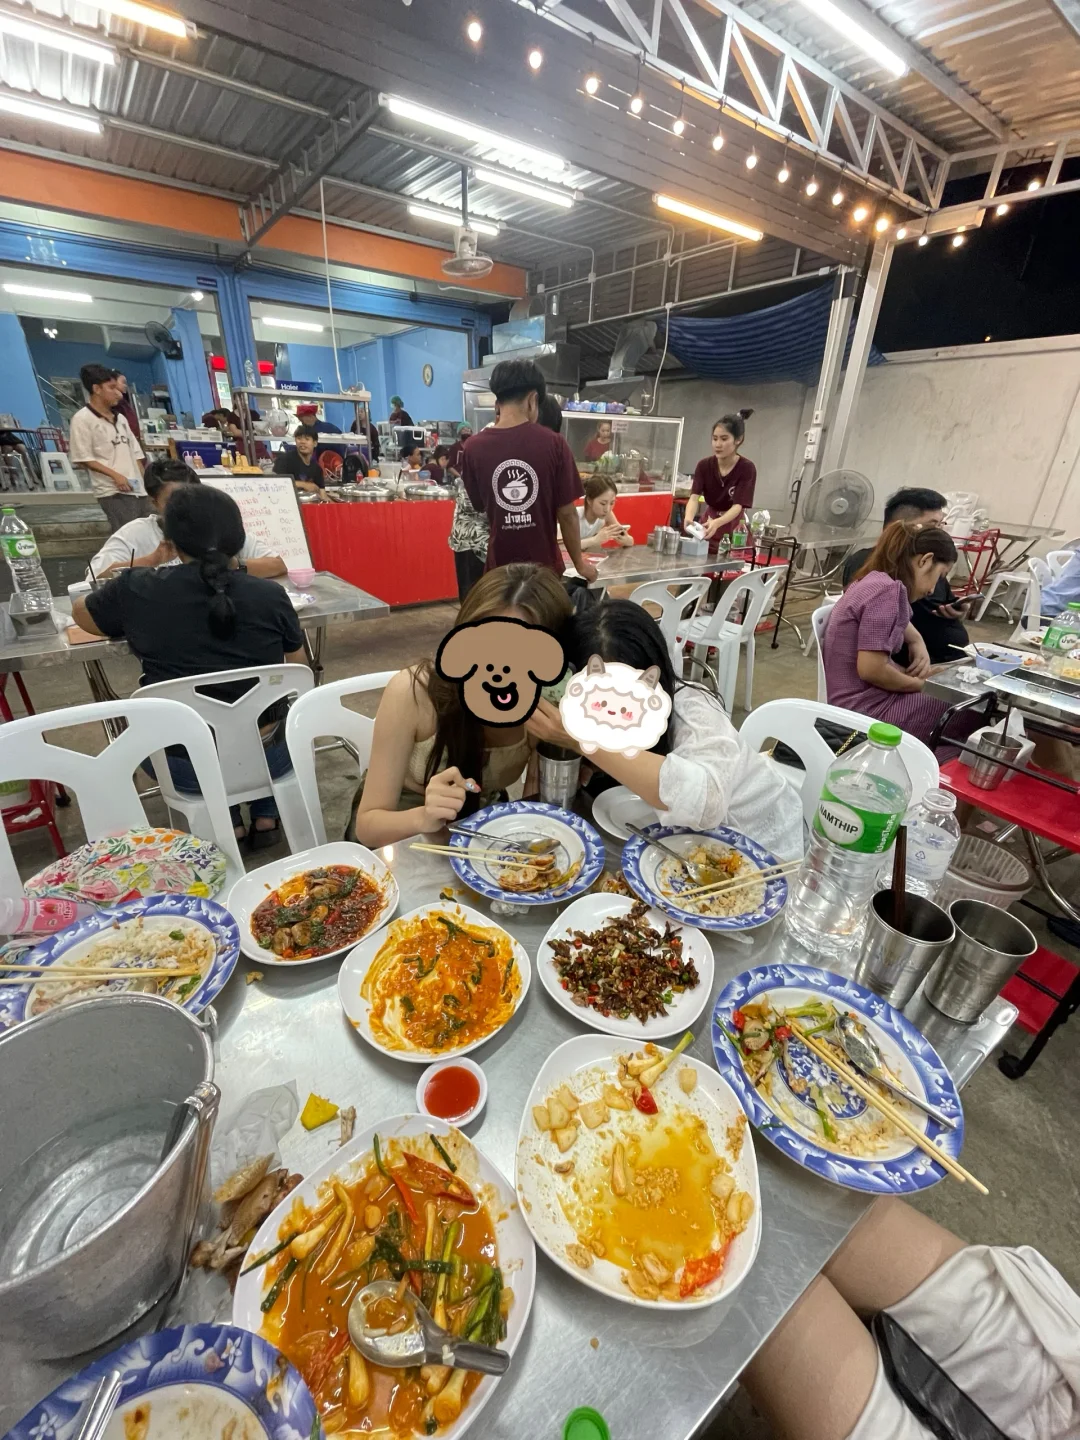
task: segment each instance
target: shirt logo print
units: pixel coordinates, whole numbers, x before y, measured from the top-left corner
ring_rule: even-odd
[[[539,481],[536,471],[527,462],[517,459],[506,459],[494,469],[491,484],[497,504],[504,510],[517,515],[529,510],[535,501],[539,492]]]

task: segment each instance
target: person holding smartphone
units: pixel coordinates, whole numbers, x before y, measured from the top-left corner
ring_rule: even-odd
[[[615,481],[609,476],[591,476],[583,485],[584,507],[579,521],[582,551],[596,551],[613,542],[620,547],[631,547],[634,542],[625,526],[615,518],[613,507],[618,492]]]

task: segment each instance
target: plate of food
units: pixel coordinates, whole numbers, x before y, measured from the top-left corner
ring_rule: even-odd
[[[726,892],[681,899],[682,892],[706,883],[753,877],[756,871],[779,865],[775,857],[744,834],[726,826],[698,833],[684,828],[653,825],[646,832],[702,868],[707,878],[695,882],[679,862],[641,836],[632,836],[622,851],[622,871],[637,896],[682,923],[714,931],[751,929],[779,915],[788,897],[787,880],[779,874]]]
[[[852,1013],[877,1043],[891,1077],[959,1123],[953,1131],[882,1089],[881,1094],[953,1159],[958,1157],[963,1141],[963,1113],[956,1087],[940,1057],[914,1025],[882,998],[853,981],[817,968],[777,964],[750,969],[732,980],[718,996],[713,1015],[712,1038],[717,1067],[734,1088],[754,1125],[780,1150],[812,1172],[841,1185],[875,1194],[908,1194],[937,1183],[946,1172],[800,1041],[797,1032],[803,1028],[844,1060],[836,1038],[835,1022],[842,1013]]]
[[[714,1303],[729,1296],[747,1274],[756,1256],[761,1234],[760,1197],[756,1160],[747,1118],[732,1087],[704,1062],[651,1045],[623,1048],[606,1036],[584,1035],[565,1042],[548,1057],[533,1086],[524,1111],[518,1138],[516,1175],[521,1211],[538,1244],[562,1269],[588,1287],[629,1304],[672,1310]]]
[[[114,1369],[121,1375],[122,1387],[116,1409],[104,1432],[104,1440],[165,1440],[169,1437],[228,1437],[232,1440],[319,1440],[318,1418],[312,1394],[296,1370],[267,1339],[233,1325],[191,1324],[146,1334],[93,1361],[42,1399],[8,1433],[5,1440],[78,1440],[88,1415],[86,1409],[102,1380]]]
[[[295,966],[315,963],[340,955],[387,922],[396,909],[400,895],[396,879],[381,859],[366,847],[348,842],[334,842],[289,856],[256,869],[236,882],[227,903],[239,926],[241,948],[246,956],[265,964]]]
[[[338,994],[344,1012],[358,1033],[376,1048],[398,1059],[426,1064],[475,1049],[505,1025],[525,999],[531,979],[531,966],[526,948],[480,912],[456,903],[421,906],[355,946],[343,963],[338,978]]]
[[[628,788],[620,785],[610,787],[599,794],[593,801],[592,817],[597,826],[607,834],[617,839],[628,840],[633,832],[627,827],[627,821],[639,828],[661,823],[657,811]]]
[[[673,923],[659,911],[634,898],[592,893],[578,898],[560,914],[537,950],[537,971],[544,988],[563,1009],[594,1030],[631,1039],[652,1039],[684,1031],[698,1016],[711,995],[714,969],[711,945],[699,930]]]
[[[510,801],[490,805],[467,818],[470,835],[455,830],[449,844],[456,853],[450,863],[458,877],[472,890],[490,899],[530,905],[561,903],[585,892],[602,872],[605,854],[603,841],[595,829],[575,813],[542,801]],[[498,849],[504,841],[520,842],[533,847],[528,853]]]
[[[234,969],[240,949],[238,926],[226,908],[209,899],[195,896],[163,894],[147,896],[103,909],[54,934],[33,949],[17,954],[18,965],[47,965],[49,973],[33,984],[11,984],[14,975],[0,964],[0,1028],[5,1028],[62,1006],[122,991],[140,991],[162,995],[197,1015],[218,995]],[[131,972],[98,980],[84,971]],[[139,970],[154,971],[154,978],[139,979]],[[175,980],[160,972],[174,969],[181,971]],[[65,976],[77,966],[79,973]]]
[[[310,1385],[325,1432],[351,1431],[404,1437],[433,1435],[457,1440],[476,1419],[499,1382],[494,1378],[432,1366],[416,1371],[383,1369],[362,1360],[349,1341],[346,1319],[351,1298],[371,1280],[392,1279],[402,1284],[402,1300],[417,1294],[437,1319],[455,1331],[515,1353],[529,1318],[535,1283],[535,1248],[510,1184],[465,1134],[442,1121],[412,1114],[382,1120],[346,1145],[303,1182],[268,1217],[253,1239],[234,1294],[233,1322],[272,1341]]]

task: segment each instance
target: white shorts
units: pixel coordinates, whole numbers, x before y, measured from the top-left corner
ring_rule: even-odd
[[[1010,1440],[1076,1440],[1080,1435],[1080,1299],[1041,1255],[1029,1247],[1013,1249],[971,1245],[947,1261],[908,1297],[887,1311]],[[918,1422],[889,1385],[880,1358],[873,1390],[849,1440],[934,1440],[931,1432]]]

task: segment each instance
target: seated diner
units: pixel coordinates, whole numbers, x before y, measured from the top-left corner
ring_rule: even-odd
[[[325,488],[325,474],[315,454],[319,433],[311,426],[302,424],[296,427],[293,434],[294,447],[282,447],[274,460],[274,474],[291,476],[297,490],[316,494]]]

